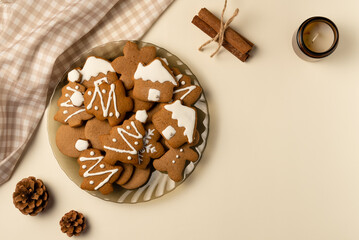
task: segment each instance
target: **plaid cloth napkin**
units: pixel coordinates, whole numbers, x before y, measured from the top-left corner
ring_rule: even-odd
[[[111,41],[125,39],[140,39],[154,22],[169,5],[174,0],[0,0],[0,185],[8,180],[25,147],[37,126],[45,110],[47,98],[51,93],[65,71],[79,54],[95,46]]]

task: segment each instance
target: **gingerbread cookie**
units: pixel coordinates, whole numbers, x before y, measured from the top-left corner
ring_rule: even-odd
[[[139,120],[125,120],[122,125],[118,126],[112,128],[109,135],[104,135],[100,137],[104,149],[106,153],[105,161],[111,164],[114,164],[118,161],[125,163],[133,164],[135,166],[139,166],[138,157],[138,153],[143,147],[143,137],[146,133],[144,128],[142,124]]]
[[[134,86],[133,93],[134,97],[142,101],[159,102],[168,102],[172,100],[173,92],[173,88],[178,85],[176,79],[172,73],[171,69],[159,58],[156,58],[152,61],[146,65],[139,63],[137,68],[134,74]]]
[[[139,110],[146,110],[146,111],[150,109],[154,104],[154,102],[152,102],[142,101],[138,99],[133,96],[133,90],[129,90],[131,91],[128,91],[128,96],[132,98],[134,104],[133,111],[133,112],[137,112]]]
[[[112,66],[116,71],[117,73],[121,74],[120,80],[123,81],[125,88],[129,90],[133,88],[134,84],[133,80],[133,76],[136,70],[137,66],[140,62],[147,64],[153,60],[156,56],[156,51],[155,47],[150,46],[144,47],[139,50],[137,44],[129,41],[125,45],[123,50],[124,56],[120,56],[113,60]]]
[[[73,127],[81,126],[83,121],[90,119],[94,116],[86,112],[84,105],[83,106],[84,99],[83,95],[85,91],[85,87],[79,83],[71,82],[62,88],[62,96],[59,98],[58,103],[59,109],[54,118],[57,121],[64,124],[68,124]]]
[[[102,121],[96,118],[94,118],[86,122],[85,129],[85,136],[91,143],[92,147],[97,149],[104,150],[101,142],[99,138],[100,136],[104,135],[109,134],[112,128],[107,121]]]
[[[186,142],[191,144],[193,142],[197,121],[196,110],[190,107],[182,105],[180,100],[176,100],[173,103],[164,105],[161,109],[152,116],[152,121],[156,128],[166,140],[170,146],[174,148],[178,148]]]
[[[84,127],[73,128],[68,125],[61,125],[58,129],[56,135],[56,144],[58,148],[63,154],[67,156],[76,158],[80,155],[82,151],[86,150],[89,146],[89,143],[85,137],[84,131]]]
[[[83,151],[79,157],[77,161],[80,167],[79,172],[80,176],[84,177],[81,187],[83,189],[91,191],[98,190],[103,194],[108,194],[112,192],[113,188],[112,184],[118,179],[122,170],[122,166],[113,166],[103,161],[104,158],[99,150],[95,149],[88,149]]]
[[[173,92],[173,100],[181,100],[184,105],[189,106],[190,106],[196,102],[199,98],[202,92],[202,88],[201,87],[196,85],[192,85],[192,82],[190,77],[186,75],[180,73],[180,72],[177,68],[173,68],[173,72],[178,82],[178,87],[175,88]]]
[[[164,153],[165,152],[163,147],[159,140],[161,137],[160,133],[156,130],[153,124],[149,124],[145,125],[146,133],[143,139],[143,149],[140,150],[138,154],[139,164],[138,168],[146,168],[149,163],[151,159],[153,159],[161,157]]]
[[[105,59],[95,56],[91,56],[87,58],[85,63],[82,69],[78,68],[71,70],[68,74],[68,82],[79,82],[88,88],[90,87],[94,87],[94,82],[100,79],[104,79],[104,81],[110,84],[117,80],[118,80],[117,75],[115,71],[112,67],[110,62]]]
[[[197,152],[190,148],[190,147],[187,143],[180,148],[179,149],[171,148],[160,158],[154,160],[153,165],[156,170],[164,172],[167,172],[169,177],[174,181],[177,182],[181,181],[183,178],[183,171],[186,165],[186,160],[194,162],[198,160],[199,156]]]
[[[121,185],[122,185],[128,182],[132,175],[134,170],[134,166],[131,164],[120,163],[123,168],[123,170],[120,176],[116,182],[116,184]]]
[[[132,111],[133,105],[131,98],[127,97],[122,82],[117,80],[113,83],[109,84],[100,79],[94,82],[95,87],[88,88],[85,93],[84,98],[85,107],[87,112],[93,114],[97,119],[102,120],[108,119],[110,125],[114,126],[120,123],[124,120],[126,112]]]
[[[135,168],[133,173],[131,177],[127,183],[121,185],[122,188],[129,189],[129,190],[138,188],[145,184],[148,180],[150,176],[151,172],[151,170],[152,169],[148,168],[145,169]]]

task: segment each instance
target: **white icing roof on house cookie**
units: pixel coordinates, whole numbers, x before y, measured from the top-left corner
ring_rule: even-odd
[[[145,81],[149,80],[153,82],[158,82],[162,83],[167,82],[167,81],[172,83],[173,85],[177,86],[177,84],[176,80],[170,73],[163,65],[161,61],[162,60],[156,59],[149,64],[145,66],[141,63],[139,63],[135,73],[134,76],[135,79],[141,79]]]
[[[111,63],[101,58],[98,58],[94,56],[89,56],[91,57],[88,57],[82,69],[80,70],[75,69],[71,71],[69,76],[69,80],[72,81],[74,80],[70,77],[75,77],[75,73],[73,72],[72,71],[76,70],[82,74],[82,78],[81,82],[90,80],[91,77],[95,77],[101,73],[107,74],[109,72],[114,72],[116,71],[112,68]]]
[[[196,114],[195,110],[189,107],[182,105],[180,100],[177,100],[171,104],[165,105],[164,108],[169,111],[172,112],[172,119],[174,119],[178,121],[178,125],[179,127],[183,127],[185,128],[184,135],[188,137],[187,138],[189,143],[192,143],[195,127],[196,118]]]

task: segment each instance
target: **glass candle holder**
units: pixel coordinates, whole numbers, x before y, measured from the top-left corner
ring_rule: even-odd
[[[317,17],[312,17],[303,22],[298,29],[294,34],[292,39],[292,43],[294,51],[301,59],[308,61],[317,61],[326,57],[333,53],[336,48],[338,44],[339,38],[339,33],[338,29],[334,23],[330,20],[324,17],[315,16]]]

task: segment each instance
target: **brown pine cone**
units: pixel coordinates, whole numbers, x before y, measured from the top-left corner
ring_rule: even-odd
[[[81,234],[81,232],[85,230],[86,226],[85,218],[82,213],[80,213],[74,210],[71,210],[71,211],[65,214],[60,221],[61,231],[71,237],[74,235],[77,236]]]
[[[18,208],[23,214],[28,215],[35,216],[39,213],[45,209],[48,203],[49,196],[46,187],[41,180],[32,176],[23,179],[17,183],[15,191],[13,194],[13,202],[16,208]]]

